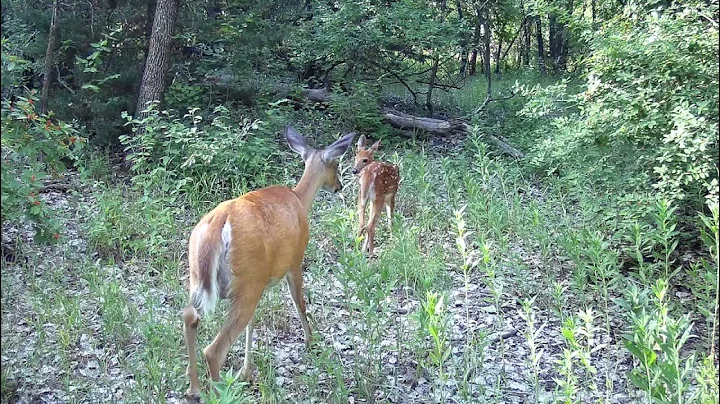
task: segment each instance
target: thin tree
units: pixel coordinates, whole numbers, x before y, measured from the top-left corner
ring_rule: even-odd
[[[487,80],[487,99],[491,98],[491,94],[492,74],[490,61],[491,55],[491,28],[490,15],[486,7],[484,14],[483,22],[484,26],[484,34],[483,65]],[[483,13],[479,12],[479,16]]]
[[[496,74],[500,74],[500,64],[503,57],[502,54],[503,39],[502,32],[504,29],[504,27],[498,31],[497,36],[497,41],[498,41],[495,59],[496,61],[495,72]],[[508,51],[512,45],[512,43],[508,46]]]
[[[49,92],[54,64],[54,52],[57,41],[57,22],[58,0],[54,0],[52,6],[52,12],[51,21],[48,38],[48,43],[46,53],[44,69],[43,84],[41,92],[41,98],[40,102],[41,112],[44,115],[47,111],[47,107],[49,96]]]
[[[546,70],[545,63],[545,53],[543,40],[542,29],[542,24],[540,15],[535,15],[536,31],[536,38],[538,46],[538,68],[541,73],[544,74]]]
[[[521,9],[523,17],[522,30],[523,28],[522,53],[522,63],[525,67],[530,65],[530,58],[531,36],[531,17],[527,13],[523,2],[521,2]]]
[[[430,118],[433,116],[433,105],[432,101],[433,91],[435,87],[440,59],[438,50],[435,50],[435,55],[432,62],[428,83],[428,87],[426,101],[426,106],[428,110]],[[446,7],[446,1],[443,0],[440,4],[440,20],[444,21],[445,17]]]
[[[551,71],[556,71],[560,52],[560,39],[558,30],[558,26],[556,14],[552,12],[548,14],[548,32],[549,36],[548,45],[549,50],[550,58],[549,62]]]
[[[468,55],[467,48],[467,40],[464,36],[461,41],[460,48],[460,69],[459,71],[460,77],[465,77],[468,62],[467,53]],[[458,15],[458,19],[461,23],[464,19],[464,14],[461,2],[460,0],[456,0],[456,6]]]

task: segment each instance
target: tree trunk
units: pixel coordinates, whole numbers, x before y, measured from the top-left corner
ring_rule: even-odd
[[[500,63],[502,59],[502,52],[501,54],[502,46],[502,37],[498,37],[498,46],[495,59],[496,60],[496,64],[495,73],[498,74],[500,73]],[[508,50],[510,49],[508,46]]]
[[[467,66],[467,42],[466,38],[462,38],[460,46],[460,56],[461,54],[460,63],[460,67],[459,71],[460,77],[465,77]],[[456,5],[458,16],[459,21],[462,22],[464,18],[464,14],[460,0],[456,0]]]
[[[565,71],[567,68],[567,63],[568,49],[567,51],[568,43],[568,39],[566,36],[566,32],[564,23],[560,22],[558,25],[558,37],[559,35],[558,47],[557,64],[558,70]]]
[[[531,26],[531,20],[527,14],[526,11],[523,0],[521,0],[521,10],[523,18],[522,23],[522,29],[521,52],[522,64],[525,66],[530,66]]]
[[[473,47],[469,59],[470,68],[469,75],[474,76],[477,70],[477,64],[478,50],[480,46],[481,34],[482,24],[478,13],[478,19],[473,36],[473,41],[472,39]],[[481,69],[482,71],[482,64]]]
[[[172,39],[173,28],[177,14],[179,0],[158,0],[155,12],[148,52],[136,107],[136,117],[143,117],[145,108],[149,102],[161,100],[165,87],[165,75],[168,68]]]
[[[526,66],[530,66],[530,58],[531,36],[531,22],[529,17],[525,15],[524,19],[523,26],[522,63]]]
[[[426,102],[426,106],[428,110],[430,117],[434,116],[433,115],[433,111],[432,96],[435,85],[437,78],[437,73],[439,65],[440,59],[440,55],[435,55],[433,59],[430,75],[428,82],[428,86]],[[446,0],[442,0],[440,4],[440,9],[441,13],[440,17],[440,21],[444,21],[445,17],[445,13],[447,8]]]
[[[41,93],[40,106],[41,114],[47,113],[49,96],[50,85],[54,68],[54,52],[57,40],[57,22],[58,0],[54,0],[52,6],[52,11],[51,22],[48,37],[48,42],[45,59],[43,83]]]
[[[471,52],[469,56],[469,75],[472,76],[476,75],[477,64],[477,60],[478,52],[477,48],[474,48]]]
[[[491,40],[491,27],[488,9],[483,10],[480,6],[475,7],[478,22],[477,31],[479,34],[481,26],[483,35],[482,40],[483,40],[482,55],[482,70],[488,81],[487,91],[488,97],[490,97],[491,91],[491,79],[492,73],[490,63],[491,52],[490,48]]]
[[[505,52],[501,54],[499,48],[498,53],[499,57],[498,58],[498,64],[505,59],[511,50],[523,28],[524,22],[523,20],[520,26],[511,40],[507,45]],[[517,51],[518,49],[518,59],[517,66],[520,66],[520,57],[521,49],[520,42],[518,42]],[[499,68],[497,72],[499,74]]]
[[[559,25],[561,40],[561,46],[559,58],[559,68],[563,70],[563,71],[567,70],[567,65],[569,50],[569,35],[570,31],[567,31],[565,23],[561,22]],[[573,0],[568,0],[566,4],[567,4],[567,9],[568,16],[572,16],[574,8],[574,4]]]
[[[487,13],[484,20],[485,28],[483,56],[483,64],[487,79],[487,97],[490,97],[491,94],[492,74],[490,63],[491,51],[490,47],[491,43],[491,25],[489,15],[489,13]]]
[[[592,26],[594,30],[596,27],[596,0],[591,0],[591,6],[592,22]]]
[[[433,108],[432,97],[436,79],[437,77],[437,72],[439,64],[439,58],[440,57],[436,56],[433,61],[429,79],[428,86],[426,102],[426,106],[428,110],[429,116],[432,117],[433,115]]]
[[[545,53],[543,41],[542,30],[541,18],[538,14],[536,17],[535,15],[536,31],[536,38],[538,46],[538,69],[542,75],[546,72],[545,61]]]
[[[558,35],[557,19],[554,13],[550,13],[548,16],[549,23],[548,24],[549,40],[548,44],[550,56],[549,64],[550,70],[554,71],[557,70],[557,65],[559,56]]]

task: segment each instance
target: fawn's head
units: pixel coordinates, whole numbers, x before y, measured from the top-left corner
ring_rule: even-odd
[[[321,187],[328,191],[336,193],[342,189],[342,184],[339,179],[338,170],[338,163],[337,159],[343,155],[350,145],[355,135],[355,132],[351,132],[324,149],[320,150],[313,149],[307,145],[303,136],[290,126],[287,126],[285,132],[286,140],[291,148],[301,156],[304,160],[306,173],[310,173],[318,176],[321,180]]]
[[[380,141],[375,142],[370,148],[365,149],[366,139],[364,135],[361,135],[358,141],[357,145],[357,149],[355,159],[355,164],[352,170],[352,174],[358,174],[364,168],[369,164],[373,162],[373,155],[378,149],[380,145]]]

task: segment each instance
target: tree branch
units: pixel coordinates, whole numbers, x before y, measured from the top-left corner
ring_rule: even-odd
[[[498,98],[493,98],[488,95],[481,105],[472,112],[471,113],[458,119],[468,119],[477,114],[485,110],[488,104],[493,101],[501,101],[509,99],[514,97],[515,93],[511,91],[510,95],[504,97]]]

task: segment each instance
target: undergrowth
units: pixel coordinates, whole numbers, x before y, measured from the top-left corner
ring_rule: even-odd
[[[478,137],[468,139],[453,160],[385,145],[384,158],[400,165],[403,178],[393,230],[378,226],[378,257],[369,259],[359,252],[360,240],[354,235],[356,183],[346,170],[342,197],[320,196],[314,205],[305,274],[310,317],[320,341],[309,352],[304,349],[298,320],[282,285],[270,290],[259,305],[255,352],[257,360],[256,384],[248,386],[237,382],[232,370],[241,368],[241,340],[232,349],[218,393],[208,393],[207,402],[280,401],[312,398],[342,403],[351,400],[459,402],[492,401],[570,402],[605,401],[712,402],[717,396],[716,337],[718,211],[697,220],[705,247],[689,263],[678,254],[685,249],[677,231],[674,205],[658,200],[652,220],[624,234],[606,234],[597,223],[577,213],[578,206],[551,187],[541,187],[518,166],[492,153]],[[138,402],[179,400],[186,387],[184,350],[179,313],[187,298],[185,252],[189,229],[210,204],[211,188],[193,194],[160,171],[150,169],[125,186],[112,182],[110,175],[102,176],[89,204],[76,212],[88,252],[73,251],[69,244],[28,250],[28,261],[3,262],[3,401],[11,401],[45,384],[56,401],[77,398]],[[216,315],[201,323],[198,346],[205,347],[218,331],[226,305],[223,301]],[[278,175],[267,182],[292,183],[294,179]],[[51,263],[42,259],[48,254],[63,256]]]

